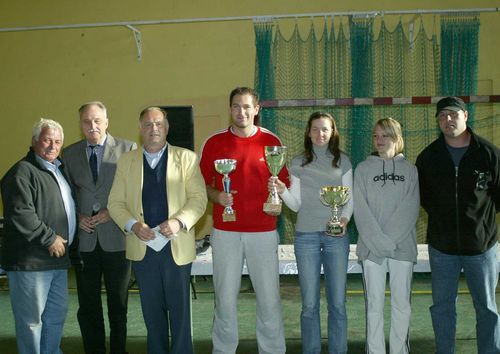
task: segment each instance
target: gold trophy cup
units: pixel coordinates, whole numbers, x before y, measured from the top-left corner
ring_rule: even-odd
[[[265,146],[264,150],[265,154],[265,158],[269,169],[273,179],[277,179],[277,176],[285,164],[286,160],[286,154],[287,150],[286,146]],[[280,214],[282,209],[282,202],[277,191],[276,185],[274,186],[268,197],[267,201],[263,204],[263,211],[270,215],[276,216]]]
[[[236,160],[232,159],[219,159],[214,161],[215,170],[219,173],[223,175],[223,179],[222,180],[224,192],[230,193],[231,189],[231,181],[228,175],[235,170],[236,166]],[[222,214],[222,218],[223,222],[227,222],[236,221],[236,213],[234,209],[230,206],[226,206]]]
[[[340,224],[340,220],[339,215],[340,207],[347,203],[350,198],[349,188],[345,186],[323,186],[320,190],[320,200],[325,206],[329,206],[331,209],[332,215],[327,223],[326,228],[326,234],[330,236],[337,236],[343,234],[343,229]]]

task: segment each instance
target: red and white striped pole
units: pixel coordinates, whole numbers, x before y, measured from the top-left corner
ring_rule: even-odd
[[[399,105],[432,104],[436,103],[445,96],[413,96],[411,97],[384,97],[362,98],[347,98],[325,99],[301,99],[279,100],[265,100],[260,102],[260,106],[266,108],[297,107],[331,106],[352,106],[373,105],[377,106],[382,105]],[[466,103],[496,103],[500,102],[500,95],[472,95],[468,96],[458,96]]]

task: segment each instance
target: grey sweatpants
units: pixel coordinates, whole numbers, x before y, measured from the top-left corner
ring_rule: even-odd
[[[212,329],[213,354],[234,354],[238,345],[238,325],[237,300],[240,289],[242,271],[245,260],[256,296],[256,335],[260,354],[282,354],[286,352],[279,288],[278,241],[278,235],[276,231],[264,232],[231,232],[214,229],[211,238],[213,258],[213,278],[215,293],[215,304],[213,330]]]

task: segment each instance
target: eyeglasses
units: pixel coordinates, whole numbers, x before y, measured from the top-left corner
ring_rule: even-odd
[[[165,127],[166,125],[163,119],[162,121],[146,122],[142,123],[141,125],[142,127],[147,129],[151,129],[156,126],[156,127],[161,128]]]
[[[452,119],[456,119],[460,116],[459,115],[460,112],[448,110],[447,110],[440,112],[438,115],[438,119],[443,120],[447,119],[449,117]]]

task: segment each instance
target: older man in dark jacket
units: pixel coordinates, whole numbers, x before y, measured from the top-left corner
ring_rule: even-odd
[[[19,354],[60,353],[60,343],[68,307],[67,272],[71,262],[70,257],[79,263],[77,244],[75,237],[76,221],[75,206],[70,186],[65,176],[58,156],[63,143],[63,128],[53,120],[41,119],[33,128],[31,149],[25,157],[14,165],[1,180],[1,189],[5,221],[0,260],[0,264],[8,273],[11,302],[15,320],[17,345]]]

